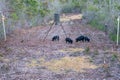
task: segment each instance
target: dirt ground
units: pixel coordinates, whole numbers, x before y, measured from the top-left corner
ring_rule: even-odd
[[[7,37],[7,41],[1,41],[0,46],[0,80],[120,80],[120,45],[118,48],[114,47],[115,43],[110,40],[108,36],[102,31],[92,28],[88,25],[83,23],[80,18],[81,18],[81,15],[76,15],[71,14],[67,15],[63,15],[61,23],[57,25],[53,26],[45,40],[44,39],[51,25],[45,26],[40,26],[27,29],[22,29],[16,30],[11,34]],[[90,38],[90,42],[75,42],[75,38],[76,38],[81,35],[84,35],[89,37]],[[66,33],[68,38],[69,37],[73,40],[73,44],[66,44],[65,41],[66,35],[64,34]],[[55,35],[59,35],[61,40],[52,42],[52,37]],[[62,28],[60,24],[64,27],[65,33]]]

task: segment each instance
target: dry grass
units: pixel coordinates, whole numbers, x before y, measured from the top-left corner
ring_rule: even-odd
[[[63,22],[67,22],[71,20],[83,19],[82,18],[82,14],[75,14],[77,15],[73,15],[69,16],[70,15],[67,16],[65,15],[61,17],[61,21]]]
[[[67,52],[74,52],[72,53],[77,52],[83,52],[85,50],[82,48],[66,48],[68,49],[64,49],[57,51],[60,52],[64,52],[62,53]]]
[[[82,16],[84,15],[80,14],[76,14],[74,15],[64,15],[60,17],[60,21],[63,22],[68,22],[72,20],[82,19]],[[49,24],[54,22],[52,19],[49,23]]]
[[[52,60],[43,64],[41,65],[43,65],[49,69],[50,70],[55,72],[59,72],[64,71],[62,72],[70,70],[78,72],[84,72],[86,68],[87,69],[95,69],[99,66],[93,65],[95,64],[90,63],[87,57],[82,57],[84,56],[80,57],[66,57],[62,58],[59,60]]]
[[[0,62],[9,62],[10,60],[6,58],[5,59],[2,53],[0,53]]]
[[[85,69],[95,69],[99,67],[99,66],[94,65],[94,64],[89,61],[89,57],[86,57],[82,56],[80,57],[64,57],[58,60],[54,60],[56,59],[47,62],[43,59],[45,58],[43,58],[39,60],[33,60],[28,64],[26,64],[30,67],[43,66],[47,68],[47,69],[52,71],[55,72],[59,72],[57,73],[61,72],[65,72],[70,70],[78,72],[85,72]],[[38,63],[39,62],[41,63]]]

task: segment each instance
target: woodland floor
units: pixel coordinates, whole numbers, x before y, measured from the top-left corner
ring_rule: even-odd
[[[0,80],[120,80],[120,45],[117,50],[114,46],[116,44],[112,42],[107,35],[103,32],[93,28],[88,25],[83,23],[80,19],[76,19],[80,15],[76,15],[70,14],[65,16],[61,24],[62,24],[66,32],[67,36],[73,39],[74,40],[73,44],[66,44],[65,41],[65,37],[66,37],[60,25],[56,26],[53,27],[44,42],[43,40],[47,33],[50,27],[48,26],[40,26],[27,29],[23,29],[15,30],[11,35],[7,36],[7,41],[2,41],[0,44]],[[75,42],[75,38],[82,34],[87,36],[92,40],[89,42]],[[54,35],[56,35],[56,34],[60,36],[60,40],[54,42],[51,40]]]

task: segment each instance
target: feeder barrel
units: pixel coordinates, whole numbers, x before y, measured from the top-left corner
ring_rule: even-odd
[[[56,26],[60,21],[60,17],[59,14],[55,13],[54,16],[54,20]]]

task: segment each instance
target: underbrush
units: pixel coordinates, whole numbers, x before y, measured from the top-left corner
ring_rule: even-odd
[[[117,34],[113,33],[110,33],[109,36],[111,40],[115,42],[117,39]],[[119,43],[120,41],[120,35],[119,37]]]
[[[97,20],[93,20],[89,22],[90,25],[95,28],[100,30],[104,31],[104,25],[100,24],[99,24]]]

